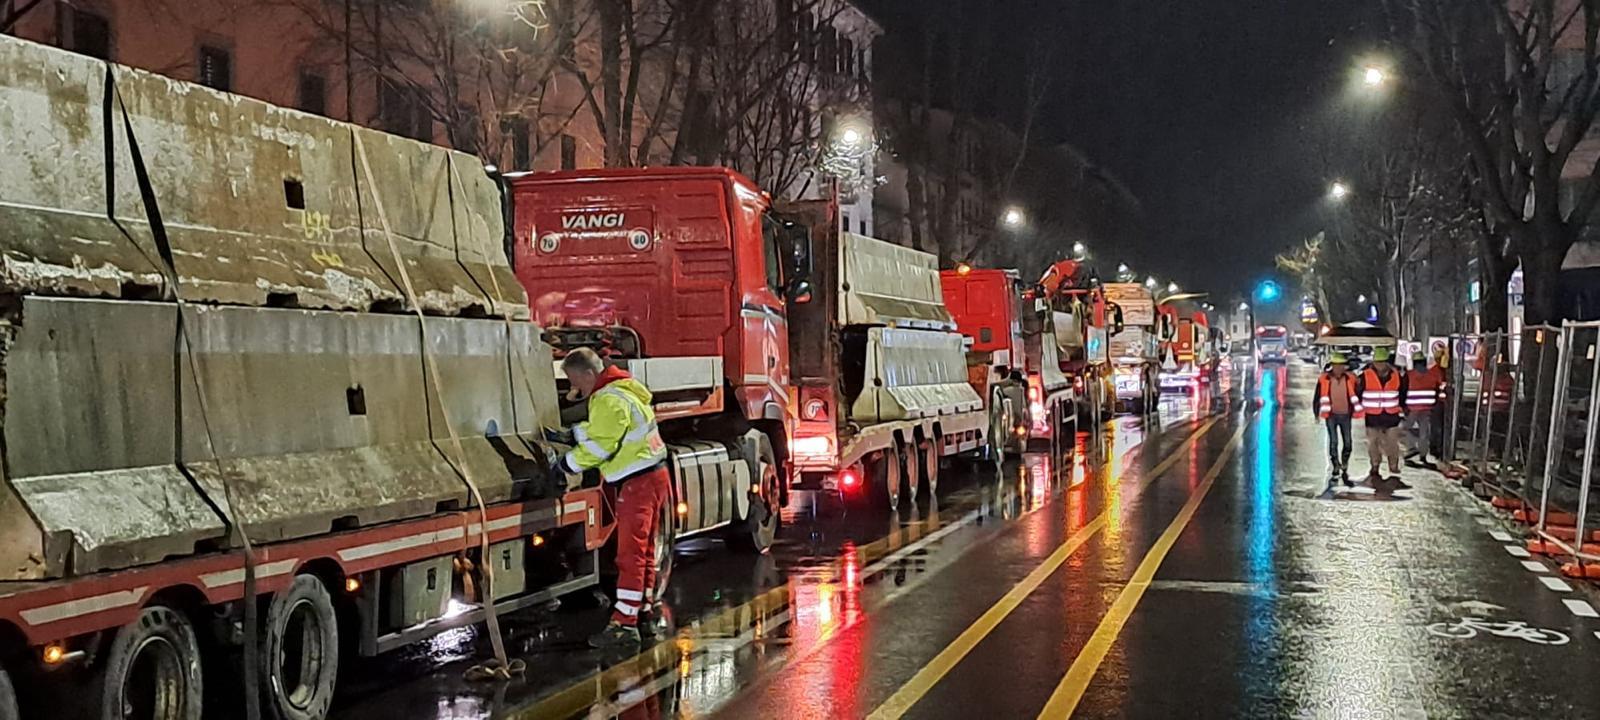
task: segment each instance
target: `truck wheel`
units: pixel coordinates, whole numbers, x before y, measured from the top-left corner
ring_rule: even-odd
[[[105,664],[100,668],[83,700],[98,705],[101,720],[130,720],[137,717],[155,720],[201,720],[203,694],[200,650],[195,630],[187,618],[175,609],[160,605],[152,605],[143,609],[134,621],[116,630]]]
[[[758,444],[758,465],[761,475],[756,479],[760,492],[750,492],[749,509],[745,518],[735,525],[729,540],[740,549],[757,553],[766,553],[774,541],[781,522],[781,507],[777,504],[781,491],[779,483],[779,469],[769,442],[764,437]]]
[[[910,444],[897,444],[895,449],[900,462],[902,470],[901,474],[904,479],[903,493],[912,504],[916,502],[921,484],[922,468],[922,459],[921,454],[918,450],[919,445],[914,441]]]
[[[662,505],[653,543],[653,562],[655,566],[654,599],[658,602],[664,600],[674,565],[676,532],[675,519],[675,501],[670,499]]]
[[[339,652],[337,619],[330,594],[320,579],[310,574],[299,574],[287,590],[274,595],[266,616],[262,669],[267,706],[274,717],[284,720],[321,720],[326,717],[333,697],[338,668]]]
[[[0,667],[0,720],[19,720],[20,716],[15,691],[7,673],[4,669]]]
[[[943,444],[942,438],[924,441],[918,445],[918,455],[922,467],[920,475],[923,496],[931,499],[935,498],[939,478]]]
[[[876,453],[866,463],[869,479],[869,493],[876,504],[893,512],[899,507],[900,487],[902,481],[900,462],[893,448]]]

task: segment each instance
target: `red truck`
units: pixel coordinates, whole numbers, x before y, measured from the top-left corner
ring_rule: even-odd
[[[807,293],[790,249],[797,234],[773,213],[767,196],[742,176],[726,169],[677,167],[528,174],[510,177],[515,267],[538,323],[558,358],[577,347],[588,347],[626,369],[649,388],[669,454],[680,533],[721,531],[748,548],[763,550],[773,542],[789,483],[789,453],[792,417],[787,303]],[[567,400],[563,412],[582,411]]]
[[[977,269],[964,265],[941,273],[945,301],[961,332],[969,339],[968,360],[969,383],[987,400],[991,436],[1009,435],[1008,443],[996,443],[988,450],[996,460],[1003,459],[1003,452],[1025,450],[1030,441],[1071,442],[1075,428],[1074,393],[1071,381],[1059,371],[1055,340],[1040,321],[1033,293],[1023,288],[1018,271],[1001,269]]]

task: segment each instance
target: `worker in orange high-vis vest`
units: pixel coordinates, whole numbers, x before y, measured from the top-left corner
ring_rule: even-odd
[[[1443,400],[1445,383],[1443,369],[1437,365],[1429,366],[1425,355],[1419,351],[1412,356],[1412,368],[1407,374],[1407,389],[1405,399],[1406,411],[1406,436],[1410,449],[1405,456],[1408,462],[1414,459],[1420,464],[1426,466],[1431,445],[1434,419]]]
[[[1330,486],[1336,479],[1342,480],[1347,486],[1353,486],[1348,473],[1348,467],[1352,452],[1352,419],[1362,417],[1363,409],[1355,374],[1348,372],[1348,360],[1342,353],[1333,353],[1330,358],[1330,368],[1319,377],[1313,401],[1315,411],[1326,427],[1328,439],[1328,449],[1331,468],[1329,482]]]
[[[1395,488],[1407,490],[1410,486],[1400,478],[1400,450],[1399,441],[1405,408],[1404,402],[1408,388],[1406,374],[1391,364],[1391,349],[1384,347],[1375,348],[1372,363],[1359,374],[1358,386],[1363,407],[1370,464],[1367,483],[1380,490],[1385,481]],[[1382,464],[1386,460],[1390,474],[1387,480],[1380,472]]]

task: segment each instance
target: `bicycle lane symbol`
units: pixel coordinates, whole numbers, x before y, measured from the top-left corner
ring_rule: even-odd
[[[1437,622],[1427,626],[1428,632],[1436,636],[1453,639],[1469,639],[1477,637],[1481,633],[1498,637],[1518,639],[1535,645],[1558,646],[1569,644],[1571,638],[1566,633],[1552,629],[1527,626],[1525,621],[1496,621],[1481,617],[1470,616],[1461,618],[1453,622]]]

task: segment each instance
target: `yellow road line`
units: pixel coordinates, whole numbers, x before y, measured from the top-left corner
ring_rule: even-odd
[[[1045,560],[1009,591],[871,714],[868,720],[892,720],[903,715],[941,680],[1029,595],[1069,558],[1073,553],[1106,525],[1111,508],[1107,508],[1073,534]],[[1212,418],[1146,475],[1139,487],[1140,492],[1180,459],[1185,448],[1203,436],[1221,418]]]
[[[1121,591],[1038,716],[1042,719],[1067,718],[1073,713],[1104,659],[1150,584],[1151,580],[1173,545],[1191,520],[1240,442],[1246,426],[1241,425],[1182,509],[1142,560],[1129,582]]]

